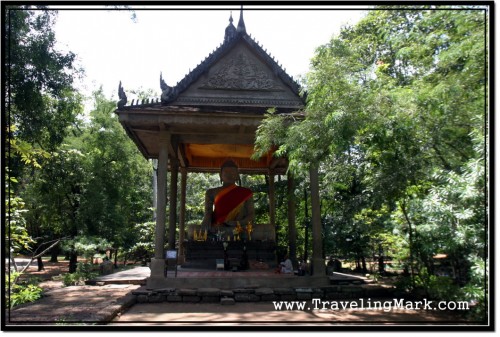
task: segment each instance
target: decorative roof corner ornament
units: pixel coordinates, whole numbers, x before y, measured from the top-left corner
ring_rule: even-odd
[[[127,97],[123,88],[122,85],[121,80],[119,83],[118,94],[119,100],[117,103],[118,110],[124,107],[126,105],[127,101]]]
[[[176,99],[177,95],[177,92],[175,88],[168,85],[167,85],[162,76],[162,73],[160,73],[160,87],[162,91],[161,96],[161,102],[164,103],[168,103]]]
[[[232,12],[231,12],[229,20],[230,23],[229,24],[226,28],[225,30],[224,43],[226,43],[232,39],[236,36],[236,29],[233,24]]]

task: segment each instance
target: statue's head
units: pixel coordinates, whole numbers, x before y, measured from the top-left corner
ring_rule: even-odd
[[[224,168],[228,167],[232,167],[238,169],[238,165],[231,159],[227,159],[226,162],[225,160],[221,166],[221,172]]]
[[[236,163],[232,160],[229,159],[224,162],[221,166],[220,175],[221,182],[224,184],[233,184],[237,181],[239,180],[239,176],[238,167]]]

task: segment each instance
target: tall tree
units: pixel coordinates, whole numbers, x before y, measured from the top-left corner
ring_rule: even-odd
[[[139,152],[131,140],[127,137],[114,112],[115,102],[106,99],[100,90],[94,93],[95,107],[90,113],[89,120],[65,138],[64,142],[40,170],[35,175],[35,179],[26,190],[25,198],[28,202],[30,210],[28,224],[47,236],[56,238],[63,236],[70,238],[80,245],[85,242],[89,243],[106,240],[116,249],[127,249],[134,244],[139,234],[134,228],[138,224],[143,223],[151,218],[151,167]]]
[[[3,40],[5,44],[4,60],[5,64],[4,89],[5,114],[3,132],[7,141],[4,145],[5,160],[9,182],[16,180],[19,184],[6,184],[7,191],[6,198],[9,234],[16,233],[20,224],[25,222],[20,220],[12,221],[20,214],[16,210],[22,203],[19,191],[25,189],[32,181],[34,173],[58,146],[66,134],[68,126],[74,123],[76,117],[82,110],[80,97],[73,86],[73,82],[82,72],[74,66],[75,55],[71,53],[61,53],[55,49],[55,37],[52,29],[57,13],[40,6],[5,6],[4,17],[4,31]],[[23,218],[28,213],[24,209]]]
[[[371,239],[366,244],[374,246],[378,241],[406,247],[406,262],[418,276],[428,273],[435,253],[444,252],[453,257],[457,249],[472,252],[465,260],[486,262],[484,258],[486,215],[474,204],[484,202],[485,189],[476,189],[484,180],[471,178],[483,176],[480,166],[486,164],[481,159],[485,152],[478,150],[478,146],[487,146],[485,100],[487,89],[487,9],[479,7],[445,7],[409,6],[405,8],[376,8],[355,26],[345,28],[328,43],[318,48],[305,84],[308,90],[305,120],[295,124],[293,117],[270,114],[258,130],[256,149],[259,154],[277,145],[279,154],[286,154],[290,159],[291,169],[299,172],[311,162],[321,162],[320,171],[323,175],[321,191],[324,203],[330,210],[333,221],[332,232],[336,235],[357,235]],[[430,211],[430,199],[439,196],[452,208],[458,208],[446,217],[443,204],[433,210],[450,220],[436,222],[437,216]],[[477,197],[464,209],[464,201],[456,197],[465,186]],[[464,227],[455,225],[457,221],[467,225],[467,239],[457,246],[447,239],[463,234]],[[436,235],[430,238],[424,224],[434,223]],[[472,251],[468,239],[476,242]],[[349,249],[358,245],[343,245]],[[470,278],[472,268],[466,268]],[[400,237],[394,241],[394,232]],[[458,221],[461,216],[468,221]]]
[[[15,138],[18,143],[11,144],[13,152],[19,152],[29,156],[30,151],[36,151],[40,149],[46,151],[54,150],[62,141],[67,132],[67,127],[75,122],[76,116],[82,111],[81,98],[73,86],[74,82],[83,72],[74,66],[75,56],[72,52],[64,53],[55,50],[55,35],[53,31],[53,27],[57,12],[49,10],[41,6],[6,6],[4,23],[5,27],[4,41],[6,46],[5,57],[5,98],[7,118],[5,119],[8,138]],[[15,176],[19,175],[20,165],[18,157],[13,157],[11,167]],[[25,146],[15,146],[21,144]]]
[[[135,239],[131,232],[135,224],[144,222],[151,219],[151,175],[152,167],[142,156],[133,142],[129,139],[114,112],[116,103],[105,98],[99,90],[94,94],[95,108],[90,114],[91,121],[79,139],[83,151],[87,156],[86,166],[92,174],[87,177],[87,187],[82,199],[82,208],[79,214],[79,222],[81,226],[94,235],[102,237],[115,244],[116,248],[131,245]]]

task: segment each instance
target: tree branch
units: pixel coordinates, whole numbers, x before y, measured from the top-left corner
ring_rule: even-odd
[[[63,237],[65,238],[62,238],[46,242],[47,243],[42,243],[35,251],[33,254],[36,254],[36,252],[39,248],[45,244],[49,244],[49,243],[53,242],[52,244],[40,253],[32,256],[30,261],[29,262],[20,272],[20,274],[24,273],[29,267],[33,261],[39,257],[43,256],[45,253],[55,246],[61,241],[65,239],[67,239],[67,237]],[[16,280],[14,281],[17,281],[17,277]]]

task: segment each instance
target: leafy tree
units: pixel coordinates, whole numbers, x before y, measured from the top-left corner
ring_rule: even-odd
[[[19,6],[6,6],[4,21],[5,63],[5,109],[6,115],[4,129],[6,136],[5,150],[9,176],[7,180],[15,179],[20,183],[9,186],[7,195],[9,233],[14,233],[18,231],[21,220],[11,206],[20,205],[21,199],[19,193],[30,183],[30,179],[49,157],[51,152],[60,144],[67,131],[67,126],[74,123],[78,114],[82,111],[80,96],[73,87],[73,80],[83,73],[74,66],[75,55],[71,53],[64,54],[55,49],[55,37],[52,28],[56,15],[56,11],[49,11],[45,7]],[[39,245],[32,240],[32,244]],[[31,247],[24,247],[25,251]],[[34,234],[28,231],[29,236]]]
[[[128,138],[114,113],[115,103],[104,98],[101,92],[95,92],[95,109],[90,113],[91,121],[81,138],[81,143],[88,159],[87,166],[92,175],[88,177],[87,186],[82,201],[82,209],[79,213],[79,222],[87,232],[107,239],[117,247],[128,248],[134,241],[134,236],[130,234],[135,224],[142,223],[151,218],[151,203],[144,202],[151,199],[151,166],[141,155],[133,142]],[[135,182],[132,188],[130,182]]]
[[[8,107],[9,117],[6,121],[8,126],[15,125],[19,128],[14,136],[31,144],[36,144],[49,151],[61,143],[66,133],[67,126],[74,122],[77,114],[81,111],[80,98],[72,86],[75,78],[82,74],[74,65],[75,57],[73,53],[64,54],[55,49],[55,35],[52,29],[56,18],[56,12],[48,10],[43,7],[35,8],[28,6],[7,6],[5,13],[5,37],[7,48],[5,58],[7,74],[6,81],[6,102]]]
[[[127,249],[135,243],[138,235],[134,229],[135,225],[142,223],[151,217],[151,204],[145,201],[152,198],[150,180],[151,168],[128,137],[114,114],[115,103],[104,98],[99,90],[95,95],[95,108],[90,114],[90,119],[69,135],[42,168],[35,173],[33,181],[26,187],[24,196],[30,209],[30,215],[27,219],[29,227],[39,235],[54,239],[64,237],[72,239],[63,246],[71,252],[71,271],[76,270],[76,255],[86,253],[96,240],[107,240],[108,248]],[[78,238],[96,238],[89,241],[74,241]],[[99,245],[94,247],[96,252],[105,249]],[[89,244],[76,244],[80,242],[89,242]]]
[[[480,265],[485,262],[485,246],[486,214],[480,208],[484,205],[485,189],[475,189],[484,181],[484,152],[479,149],[487,144],[485,136],[486,59],[487,11],[480,7],[446,7],[407,6],[396,8],[376,8],[354,26],[346,27],[328,43],[318,48],[305,82],[308,91],[306,112],[303,118],[270,112],[258,130],[256,145],[257,155],[277,147],[277,155],[286,155],[290,160],[290,170],[302,176],[311,162],[320,163],[322,213],[332,220],[325,233],[334,243],[324,245],[338,254],[367,256],[379,245],[387,254],[401,248],[408,254],[396,254],[418,277],[413,282],[427,279],[425,286],[440,284],[430,282],[434,255],[438,252],[446,252],[454,264],[464,266],[467,276],[464,281],[473,280],[471,265]],[[474,197],[466,203],[458,197],[467,191],[475,190]],[[453,240],[458,234],[464,240]],[[459,251],[469,255],[457,256]]]
[[[10,256],[14,253],[29,249],[33,241],[26,228],[26,222],[24,214],[27,212],[23,199],[15,196],[10,186],[10,185],[18,182],[12,177],[6,177],[6,189],[9,194],[5,201],[5,207],[6,221],[9,225],[7,231],[7,235],[4,244],[4,252],[6,256]],[[13,268],[17,269],[15,263]]]
[[[32,180],[21,193],[26,202],[29,212],[26,218],[28,228],[32,235],[40,238],[44,241],[54,240],[66,237],[71,238],[79,234],[79,226],[77,221],[80,208],[82,195],[86,186],[85,178],[88,173],[82,165],[84,154],[77,149],[67,149],[63,146],[60,150],[53,152],[42,168],[34,172]],[[76,263],[76,252],[71,259]],[[58,251],[56,248],[55,254],[56,258]]]

